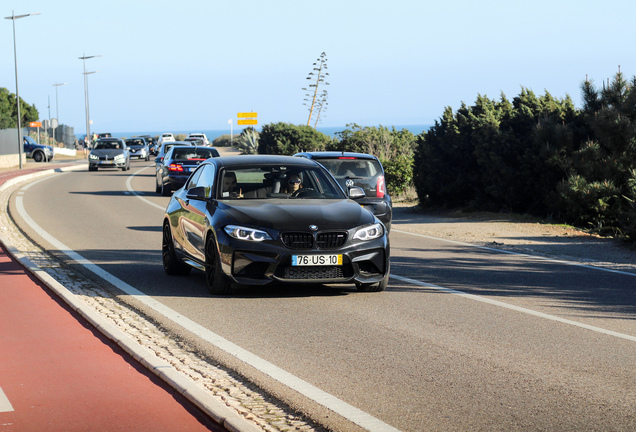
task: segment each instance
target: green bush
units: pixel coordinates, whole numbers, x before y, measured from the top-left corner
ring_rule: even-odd
[[[519,95],[509,102],[503,94],[498,102],[479,95],[473,107],[462,104],[456,113],[447,107],[442,117],[428,132],[417,137],[413,166],[413,178],[420,205],[495,211],[510,211],[560,219],[572,224],[605,232],[619,233],[624,237],[636,242],[636,77],[628,84],[619,72],[609,85],[599,91],[588,80],[582,85],[584,109],[576,109],[569,97],[561,99],[552,97],[548,92],[538,98],[531,90],[523,89]]]
[[[294,125],[287,123],[280,122],[264,125],[260,133],[260,137],[258,143],[258,154],[291,155],[304,151],[321,151],[325,149],[332,139],[328,136],[320,132],[309,126],[301,125]]]

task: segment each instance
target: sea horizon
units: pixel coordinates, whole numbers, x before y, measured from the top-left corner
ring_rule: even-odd
[[[144,131],[134,131],[110,132],[114,137],[121,138],[127,138],[135,136],[147,135],[154,136],[158,136],[169,131],[175,135],[183,134],[187,135],[191,133],[204,133],[210,142],[221,136],[231,134],[229,129],[205,130],[207,129],[178,130]],[[413,125],[380,125],[386,127],[390,130],[394,128],[398,131],[405,129],[416,135],[418,135],[429,128],[433,125],[419,124]],[[333,126],[329,127],[318,127],[317,130],[329,136],[333,137],[338,133],[350,128],[346,126]],[[240,134],[243,129],[233,129],[232,133],[236,136]],[[85,134],[77,134],[78,139]],[[105,131],[94,132],[98,133],[102,133]]]

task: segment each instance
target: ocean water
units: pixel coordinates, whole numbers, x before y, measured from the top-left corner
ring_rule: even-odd
[[[220,136],[230,134],[230,128],[222,130],[191,130],[187,131],[183,130],[170,131],[172,130],[152,131],[137,131],[111,132],[114,137],[126,138],[141,135],[145,135],[158,136],[166,132],[172,132],[174,135],[183,134],[187,136],[190,133],[204,133],[208,138],[211,141]],[[390,129],[393,127],[399,131],[405,129],[417,135],[424,131],[427,131],[432,125],[381,125]],[[317,130],[325,134],[333,137],[338,132],[346,130],[347,126],[343,126],[339,127],[318,127]],[[242,128],[234,128],[233,132],[235,136],[241,133]],[[77,135],[78,138],[84,135]],[[379,125],[374,126],[379,128]],[[96,132],[100,133],[101,131]]]

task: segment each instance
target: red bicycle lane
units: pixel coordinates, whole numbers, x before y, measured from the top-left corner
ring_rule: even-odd
[[[33,431],[228,431],[188,399],[138,362],[118,345],[100,332],[14,258],[4,244],[0,244],[0,432]],[[13,174],[3,171],[0,184],[13,177],[26,174],[23,170]]]

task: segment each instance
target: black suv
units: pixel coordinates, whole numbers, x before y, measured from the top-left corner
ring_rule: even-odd
[[[392,216],[392,201],[386,189],[384,170],[378,158],[369,154],[346,152],[335,152],[317,151],[315,152],[303,152],[295,154],[296,157],[302,157],[315,160],[326,167],[346,192],[350,186],[362,187],[367,197],[355,200],[382,221],[388,231],[390,232]]]

